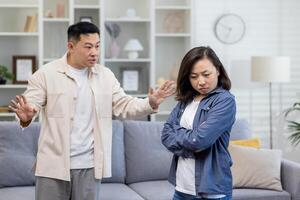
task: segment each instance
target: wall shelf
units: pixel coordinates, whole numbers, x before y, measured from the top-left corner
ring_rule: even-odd
[[[36,32],[0,32],[0,36],[38,36],[40,35]]]
[[[154,36],[159,37],[189,37],[192,35],[188,33],[158,33]]]
[[[123,17],[119,18],[108,18],[104,21],[109,22],[150,22],[151,20],[147,18],[128,18]]]
[[[133,59],[128,59],[124,58],[122,59],[118,58],[120,59],[106,59],[103,61],[108,62],[151,62],[151,59],[147,59],[145,58],[146,59],[139,58],[141,59],[137,59],[131,60]]]
[[[0,89],[24,89],[28,86],[26,84],[22,85],[18,84],[7,84],[3,85],[0,85]]]

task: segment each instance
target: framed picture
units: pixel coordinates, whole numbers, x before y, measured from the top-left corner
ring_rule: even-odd
[[[122,86],[124,90],[125,91],[132,94],[142,93],[141,82],[141,68],[139,67],[120,67],[121,83]]]
[[[36,70],[36,57],[34,56],[13,56],[13,76],[14,74],[13,83],[16,84],[26,84],[29,82],[27,82],[29,78]]]
[[[81,16],[80,18],[80,22],[88,22],[93,23],[93,21],[92,17],[88,16]]]

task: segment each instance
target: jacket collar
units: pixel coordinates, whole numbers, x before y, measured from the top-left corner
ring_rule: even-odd
[[[60,59],[61,63],[61,65],[58,65],[57,71],[61,73],[69,74],[68,73],[69,71],[68,66],[71,66],[67,63],[67,59],[68,53],[67,51]],[[94,73],[92,74],[97,74],[99,73],[99,69],[96,69],[98,68],[94,66],[90,68],[88,68],[88,71]]]

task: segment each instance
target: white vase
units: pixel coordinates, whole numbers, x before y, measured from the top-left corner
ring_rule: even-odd
[[[110,50],[111,59],[112,58],[118,58],[118,57],[120,53],[120,47],[117,43],[115,39],[113,39],[111,43]]]

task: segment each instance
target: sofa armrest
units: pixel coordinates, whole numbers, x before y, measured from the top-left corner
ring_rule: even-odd
[[[300,164],[299,164],[295,162],[284,159],[283,159],[281,163],[281,178],[283,189],[290,193],[292,197],[293,200],[300,200]]]

